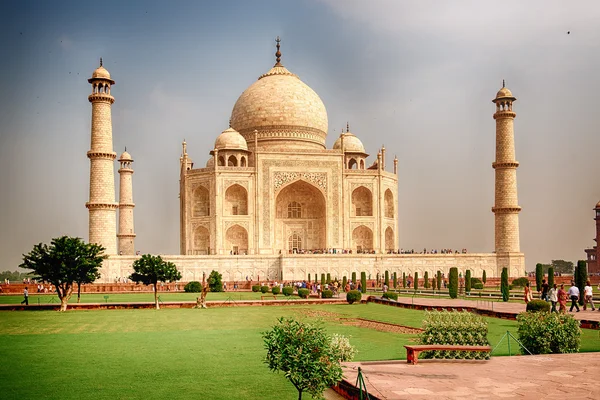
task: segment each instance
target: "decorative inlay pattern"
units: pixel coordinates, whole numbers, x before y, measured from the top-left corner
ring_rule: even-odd
[[[273,182],[274,192],[276,193],[280,190],[282,186],[286,184],[297,180],[302,179],[315,184],[319,188],[325,193],[327,193],[327,173],[315,172],[311,173],[307,172],[282,172],[278,171],[273,174]]]
[[[242,227],[248,231],[249,225],[248,221],[224,221],[223,224],[223,232],[226,232],[231,226],[238,225]]]
[[[248,190],[248,181],[246,180],[225,180],[224,183],[225,190],[234,185],[237,184]]]
[[[371,191],[372,194],[373,190],[373,185],[372,183],[356,182],[352,182],[351,184],[351,188],[350,193],[351,193],[356,189],[359,187],[363,186]]]

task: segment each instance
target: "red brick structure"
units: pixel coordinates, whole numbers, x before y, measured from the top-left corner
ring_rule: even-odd
[[[594,209],[595,213],[596,229],[596,237],[595,239],[596,245],[591,248],[585,250],[587,257],[587,263],[588,273],[600,273],[600,261],[599,263],[600,255],[600,249],[598,246],[600,239],[600,200],[596,205]]]

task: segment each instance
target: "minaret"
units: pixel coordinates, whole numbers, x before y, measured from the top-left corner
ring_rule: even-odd
[[[520,253],[519,225],[518,216],[521,209],[518,204],[516,171],[519,164],[515,159],[514,130],[514,119],[516,114],[512,109],[513,102],[517,100],[503,82],[503,86],[493,101],[496,105],[496,111],[493,116],[496,121],[496,159],[492,166],[495,170],[495,204],[492,210],[495,215],[495,250],[496,254]],[[498,265],[498,267],[506,267],[509,265]],[[513,271],[509,269],[509,275]]]
[[[132,189],[132,176],[134,172],[131,166],[133,160],[126,149],[119,158],[120,166],[119,172],[120,176],[119,205],[119,221],[118,246],[120,255],[135,255],[134,239],[136,235],[134,232],[134,223],[133,210],[135,206],[133,202]]]
[[[115,100],[110,93],[110,87],[116,83],[111,78],[109,73],[102,65],[102,59],[100,59],[100,66],[93,73],[92,77],[88,81],[92,86],[92,93],[88,98],[92,106],[91,137],[91,149],[86,153],[90,161],[90,190],[89,201],[85,204],[89,211],[89,242],[99,244],[105,247],[105,255],[117,254],[116,237],[116,210],[119,206],[115,201],[114,163],[116,155],[112,147],[112,135],[111,106]]]

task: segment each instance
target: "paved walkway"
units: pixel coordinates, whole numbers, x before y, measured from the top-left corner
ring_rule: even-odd
[[[600,389],[597,380],[600,375],[600,353],[580,353],[572,354],[501,357],[494,357],[488,361],[465,361],[419,360],[418,365],[411,365],[403,361],[353,363],[344,363],[344,379],[354,386],[356,382],[358,368],[360,365],[369,394],[379,399],[469,399],[494,399],[507,398],[530,399],[600,399]]]
[[[482,299],[481,300],[475,299],[471,300],[461,299],[424,298],[398,297],[398,302],[403,304],[430,307],[456,307],[473,308],[481,310],[504,313],[517,314],[525,311],[525,306],[524,302],[511,302],[493,301]],[[585,312],[580,305],[581,312],[569,313],[579,320],[600,321],[600,313],[596,307],[596,311],[592,311],[588,308]]]

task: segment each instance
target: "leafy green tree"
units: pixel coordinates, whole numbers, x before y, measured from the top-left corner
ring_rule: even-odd
[[[449,273],[449,280],[448,284],[449,292],[450,297],[453,299],[457,298],[458,292],[458,269],[455,267],[451,267]]]
[[[356,286],[357,281],[356,280],[356,272],[352,272],[352,283]]]
[[[326,276],[326,282],[327,284],[331,284],[331,277],[330,273],[327,273]]]
[[[384,277],[384,285],[388,286],[389,288],[389,273],[386,269]]]
[[[543,266],[541,263],[537,263],[536,266],[535,272],[536,284],[536,292],[540,292],[542,287],[543,273]]]
[[[428,289],[429,287],[429,281],[428,272],[427,270],[424,274],[424,288]]]
[[[586,282],[588,278],[587,266],[585,260],[579,260],[577,263],[575,278],[575,282],[580,291],[579,302],[580,306],[584,304],[584,287],[586,286]]]
[[[402,279],[403,288],[406,288],[407,285],[406,274],[407,273],[403,272],[403,281]]]
[[[147,285],[152,284],[154,289],[155,305],[156,310],[160,309],[158,301],[158,290],[157,286],[158,282],[170,282],[179,280],[182,276],[173,263],[163,260],[161,256],[154,256],[149,254],[145,254],[140,258],[134,261],[133,266],[134,272],[131,274],[130,279],[135,282],[142,283]]]
[[[482,279],[483,284],[485,285],[486,281],[487,281],[486,270],[483,270]]]
[[[561,274],[573,274],[574,270],[574,263],[570,261],[560,260],[552,260],[551,262],[551,266],[553,267],[555,271]]]
[[[342,288],[340,288],[344,291],[346,290],[347,280],[346,276],[343,276],[342,284]]]
[[[442,275],[441,271],[438,270],[437,273],[437,289],[440,290],[441,290],[442,284]]]
[[[307,392],[314,398],[321,398],[324,391],[329,387],[338,383],[343,378],[343,372],[340,363],[350,359],[355,352],[346,340],[341,345],[338,338],[334,344],[331,338],[327,336],[323,327],[313,325],[289,319],[280,318],[278,323],[269,331],[263,333],[264,345],[267,352],[265,362],[271,371],[282,371],[298,392],[298,399],[301,400],[303,392]]]
[[[24,273],[17,271],[12,272],[10,271],[1,271],[0,274],[0,281],[3,282],[7,279],[11,282],[20,282],[28,278],[34,278],[34,276],[29,273]]]
[[[397,272],[394,272],[393,275],[393,286],[395,290],[397,287],[398,282],[397,279]]]
[[[308,281],[310,284],[311,280],[311,275],[309,272],[308,277]]]
[[[415,274],[413,286],[415,291],[418,289],[418,282],[419,278],[418,276],[418,272],[415,272]]]
[[[551,266],[548,270],[548,284],[550,288],[552,288],[554,284],[554,268],[552,267]]]
[[[472,285],[471,278],[471,272],[470,270],[466,270],[465,275],[465,291],[466,293],[470,293],[471,289],[471,283]]]
[[[23,255],[23,263],[19,266],[24,269],[32,270],[38,279],[49,282],[54,285],[61,303],[60,311],[65,311],[73,290],[73,283],[91,283],[100,277],[99,269],[107,256],[103,254],[104,248],[96,244],[86,243],[80,238],[64,236],[52,239],[50,245],[40,243],[34,246],[31,252]]]
[[[367,283],[366,272],[361,272],[361,291],[362,293],[366,293],[367,291]]]
[[[505,266],[502,270],[501,277],[501,289],[502,297],[504,302],[507,302],[509,298],[509,287],[508,270]]]
[[[321,276],[321,285],[323,291],[324,287],[324,286],[326,282],[326,278],[324,273],[322,273]]]
[[[223,288],[222,275],[218,271],[212,270],[208,278],[208,283],[210,290],[210,292],[224,292]]]

